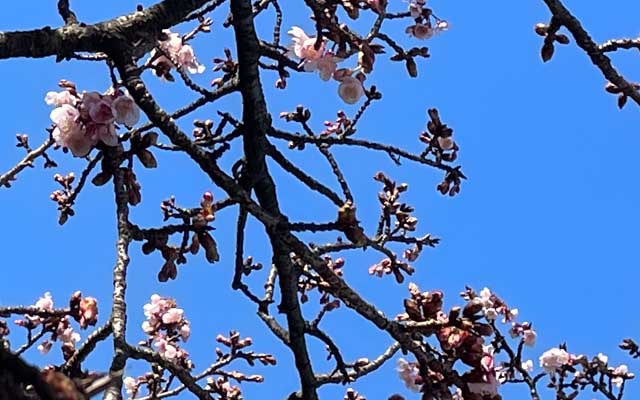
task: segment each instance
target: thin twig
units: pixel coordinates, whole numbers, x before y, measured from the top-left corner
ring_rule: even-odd
[[[16,175],[25,168],[33,166],[33,161],[37,158],[41,156],[55,143],[53,139],[49,137],[46,141],[37,148],[35,150],[31,151],[17,164],[4,174],[0,176],[0,187],[7,187],[7,188],[11,186],[11,181],[15,180]]]

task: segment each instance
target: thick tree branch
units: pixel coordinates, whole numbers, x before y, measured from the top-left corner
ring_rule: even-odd
[[[143,54],[155,46],[157,36],[161,31],[178,23],[190,13],[207,3],[207,0],[165,0],[142,11],[92,25],[83,26],[76,24],[54,29],[48,27],[27,31],[0,32],[0,59],[23,57],[39,58],[53,56],[60,58],[71,57],[74,52],[106,52],[111,49],[113,42],[139,43],[143,46],[138,50]]]
[[[247,167],[248,181],[244,183],[248,189],[254,189],[260,205],[271,214],[282,218],[277,199],[274,182],[268,172],[265,157],[265,149],[268,145],[266,134],[271,128],[271,117],[268,112],[260,81],[258,60],[260,56],[259,41],[254,27],[252,3],[247,0],[231,0],[231,9],[238,53],[240,90],[243,98],[243,124],[244,150]],[[305,322],[301,312],[297,296],[298,274],[290,258],[288,249],[281,240],[279,231],[268,228],[273,254],[273,263],[277,268],[282,299],[280,311],[286,313],[289,331],[290,344],[301,381],[303,400],[318,400],[315,388],[315,377],[310,361],[305,338]]]

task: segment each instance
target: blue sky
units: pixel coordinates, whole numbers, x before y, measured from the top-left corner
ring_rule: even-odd
[[[640,220],[640,191],[636,183],[639,112],[632,102],[619,112],[614,97],[603,90],[605,80],[575,45],[558,47],[551,63],[543,64],[539,58],[540,38],[533,33],[533,24],[549,20],[542,0],[519,2],[456,2],[435,0],[430,3],[437,15],[451,22],[451,30],[427,42],[433,57],[419,62],[419,79],[407,78],[403,65],[380,60],[367,82],[375,83],[384,96],[362,120],[357,136],[420,151],[417,136],[426,125],[426,108],[437,107],[444,122],[452,126],[461,149],[459,160],[469,178],[456,198],[441,197],[435,190],[441,174],[407,162],[396,168],[385,155],[339,148],[335,154],[350,181],[364,226],[373,231],[378,216],[377,185],[371,178],[378,169],[410,187],[405,199],[416,207],[420,231],[442,238],[442,245],[422,253],[412,280],[424,290],[443,289],[448,307],[459,303],[457,295],[467,284],[479,288],[488,286],[520,310],[522,319],[532,321],[539,334],[538,345],[528,353],[535,360],[546,349],[566,340],[574,353],[608,353],[613,364],[629,360],[615,347],[624,337],[638,336],[640,324],[635,317],[638,258],[636,236]],[[47,290],[61,307],[75,289],[98,298],[101,308],[100,321],[104,321],[109,310],[115,234],[115,214],[111,187],[87,187],[79,198],[75,215],[63,228],[56,224],[56,206],[47,196],[56,188],[53,173],[80,172],[84,162],[54,151],[58,170],[24,170],[11,190],[1,190],[0,204],[4,211],[3,276],[0,280],[0,305],[31,304]],[[178,280],[160,285],[155,277],[162,263],[158,256],[142,256],[138,244],[132,245],[128,292],[130,342],[141,340],[142,307],[152,293],[175,297],[192,323],[193,335],[187,346],[199,370],[214,360],[215,335],[234,329],[254,338],[254,351],[274,352],[279,362],[278,368],[235,368],[265,374],[264,385],[244,385],[245,398],[283,398],[298,387],[291,356],[255,317],[254,307],[239,294],[230,290],[236,211],[228,209],[218,215],[215,225],[222,256],[220,264],[210,265],[199,255],[179,269]],[[106,65],[94,63],[20,59],[0,62],[6,96],[1,103],[0,170],[6,170],[24,155],[14,147],[16,133],[29,133],[33,146],[45,139],[50,110],[42,98],[63,78],[75,81],[81,90],[106,90],[109,84]],[[182,206],[196,206],[203,191],[211,189],[219,199],[222,195],[183,155],[157,153],[159,169],[136,171],[142,184],[143,204],[132,210],[132,221],[146,228],[162,224],[159,202],[173,194]],[[323,83],[313,74],[292,77],[285,92],[274,90],[275,76],[265,72],[263,82],[273,116],[302,104],[312,109],[312,125],[318,129],[341,108],[353,115],[357,107],[340,104],[334,83]],[[568,0],[566,5],[578,16],[597,41],[638,34],[636,17],[640,4],[628,0],[609,8]],[[328,316],[323,323],[349,359],[377,356],[392,341],[343,308]],[[368,267],[379,260],[378,254],[355,252],[346,255],[345,279],[389,315],[400,313],[407,286],[367,276]],[[331,220],[336,211],[272,165],[283,210],[294,220]],[[0,31],[60,25],[53,0],[36,8],[28,2],[7,2],[0,17]],[[216,13],[214,32],[193,41],[197,56],[209,67],[225,46],[232,47],[231,32],[220,27],[226,13]],[[134,10],[137,1],[71,2],[81,21],[94,22]],[[356,383],[355,388],[374,400],[404,390],[390,362],[378,374]],[[152,92],[163,106],[172,111],[194,98],[185,88],[147,76]],[[293,154],[280,144],[296,163],[337,189],[327,164],[312,149]],[[265,264],[269,264],[268,242],[255,221],[251,221],[246,253]],[[630,81],[637,79],[640,60],[635,53],[615,55],[614,62]],[[193,118],[214,118],[216,110],[239,112],[237,94],[193,114]],[[299,25],[311,31],[312,25],[301,5],[292,4],[283,26]],[[85,366],[105,370],[108,365],[111,343],[105,341]],[[324,361],[323,345],[310,340],[316,370],[329,371],[332,365]],[[27,357],[37,363],[60,361],[56,350],[44,359],[33,349]],[[273,15],[267,12],[258,22],[259,31],[268,35]],[[345,388],[322,388],[322,398],[341,398]],[[409,45],[402,22],[388,31]],[[196,80],[204,85],[216,76],[210,69]],[[237,143],[223,163],[228,167],[240,150]],[[141,373],[141,364],[129,362],[128,375]],[[248,280],[256,290],[261,290],[263,275]],[[407,6],[399,0],[389,0],[391,10]],[[21,343],[21,331],[14,329],[13,343]],[[316,308],[312,304],[304,313],[312,319]],[[183,34],[192,28],[189,24],[175,29]],[[192,117],[181,122],[188,132]]]

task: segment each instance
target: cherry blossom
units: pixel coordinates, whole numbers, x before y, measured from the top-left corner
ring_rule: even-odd
[[[325,54],[318,58],[304,63],[303,67],[305,71],[309,72],[318,71],[319,75],[322,80],[327,81],[332,77],[337,68],[337,64],[341,59],[334,56],[332,52],[328,51]]]
[[[631,375],[632,378],[634,374],[628,374],[628,369],[627,365],[623,364],[614,369],[612,374],[616,376],[610,381],[617,387],[620,388],[624,382],[624,378],[628,376],[626,375]]]
[[[115,111],[115,121],[128,127],[132,127],[139,121],[140,115],[140,111],[133,99],[130,95],[126,94],[119,94],[115,99],[112,104],[112,106]]]
[[[51,91],[46,94],[45,99],[46,104],[51,105],[58,107],[64,104],[75,105],[78,99],[70,93],[72,92],[66,90],[59,92]]]
[[[597,353],[599,354],[595,357],[603,364],[606,365],[608,362],[608,356],[602,353]]]
[[[168,324],[177,323],[181,321],[183,316],[183,309],[172,308],[168,310],[162,315],[162,322],[166,324]]]
[[[192,364],[188,359],[188,353],[180,347],[179,340],[186,342],[189,338],[191,331],[189,321],[184,318],[184,311],[176,306],[175,300],[154,294],[150,297],[150,302],[143,306],[144,314],[147,319],[142,325],[142,329],[149,337],[148,343],[153,345],[163,357],[187,368],[192,368]]]
[[[57,144],[70,150],[75,157],[82,157],[86,156],[94,145],[93,141],[86,136],[86,130],[80,122],[80,112],[74,107],[68,104],[63,105],[54,109],[49,116],[56,126],[52,134],[53,138]]]
[[[483,396],[493,396],[497,394],[499,383],[498,378],[497,380],[494,364],[494,358],[491,349],[482,356],[480,364],[480,370],[476,370],[475,372],[481,372],[472,375],[474,380],[469,381],[467,384],[469,391]]]
[[[321,43],[316,49],[316,37],[310,37],[299,27],[293,26],[288,32],[292,39],[293,43],[291,46],[291,50],[296,57],[304,61],[312,61],[317,60],[323,56],[324,50],[324,43]]]
[[[425,7],[426,1],[424,0],[411,0],[409,4],[409,10],[411,17],[411,18],[416,19],[420,17],[421,17],[423,10],[424,5]]]
[[[433,28],[429,25],[420,23],[415,24],[407,27],[405,32],[418,39],[422,40],[431,38],[435,32]]]
[[[537,333],[532,329],[527,329],[523,331],[523,341],[525,345],[530,346],[530,347],[534,345],[537,337]]]
[[[90,325],[95,325],[97,321],[98,311],[97,304],[97,300],[92,297],[85,297],[81,299],[79,306],[80,319],[79,323],[82,328],[85,328]]]
[[[420,385],[416,384],[416,380],[419,375],[418,369],[414,363],[408,363],[405,359],[401,358],[397,360],[397,371],[400,378],[408,389],[414,392],[420,392]]]
[[[137,392],[138,388],[138,384],[136,379],[132,377],[128,376],[123,379],[123,384],[126,390],[127,395],[129,396],[133,396],[133,394]]]
[[[345,103],[350,104],[355,104],[361,97],[365,95],[364,88],[361,81],[356,78],[351,76],[347,76],[342,79],[338,88],[338,93],[340,97]]]
[[[113,101],[110,96],[102,96],[98,94],[97,98],[88,95],[86,100],[83,95],[83,103],[87,108],[90,119],[97,124],[108,124],[114,122],[117,114],[112,106]],[[91,101],[87,100],[91,99]]]
[[[532,360],[528,360],[521,363],[521,368],[528,372],[529,372],[533,371],[534,367],[534,365]]]
[[[116,122],[130,127],[138,122],[140,115],[140,111],[131,97],[119,89],[111,89],[105,95],[94,91],[76,94],[74,83],[67,81],[61,81],[59,85],[70,89],[60,93],[49,92],[45,100],[47,104],[58,105],[50,114],[51,120],[56,124],[52,136],[58,145],[70,150],[75,157],[84,157],[100,142],[112,147],[119,145],[119,140],[116,130]]]
[[[160,53],[156,50],[152,50],[149,60],[151,65],[155,67],[154,71],[158,76],[165,77],[175,64],[181,68],[185,68],[191,73],[195,74],[204,73],[205,67],[198,62],[196,58],[192,47],[184,42],[178,33],[173,33],[169,30],[162,30],[167,38],[159,43]]]
[[[192,47],[186,44],[181,47],[176,56],[179,65],[187,69],[190,73],[195,74],[199,74],[205,72],[205,66],[199,63],[196,58]]]
[[[35,303],[35,307],[40,308],[44,310],[53,310],[53,300],[50,292],[45,292],[45,294]]]
[[[549,373],[553,373],[563,366],[569,364],[572,357],[566,350],[558,348],[553,348],[543,353],[540,357],[540,365],[545,371]]]
[[[37,346],[38,351],[42,354],[45,355],[50,351],[53,345],[53,343],[52,342],[48,340],[44,340],[42,343]]]

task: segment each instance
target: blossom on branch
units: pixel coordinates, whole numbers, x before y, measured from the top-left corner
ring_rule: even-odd
[[[119,146],[119,139],[116,132],[117,124],[122,124],[130,128],[138,122],[140,115],[139,110],[132,98],[126,93],[119,89],[113,89],[104,94],[96,92],[88,92],[78,93],[74,84],[70,81],[62,80],[59,84],[64,90],[60,92],[49,92],[45,98],[47,104],[57,106],[50,112],[50,117],[55,126],[52,132],[52,136],[57,145],[70,150],[75,157],[85,157],[99,142],[111,147]]]
[[[166,29],[162,31],[166,38],[159,42],[158,49],[154,49],[151,53],[147,63],[152,66],[155,74],[168,80],[173,79],[169,73],[174,66],[187,69],[191,74],[199,74],[205,72],[205,67],[197,61],[193,48],[189,45],[185,43],[185,39],[178,34]]]

